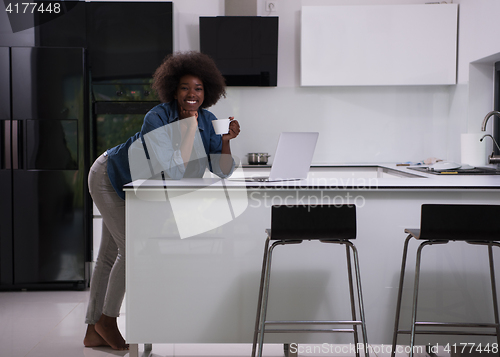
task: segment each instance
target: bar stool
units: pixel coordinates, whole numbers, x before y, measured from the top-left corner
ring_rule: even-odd
[[[410,357],[413,357],[413,348],[416,334],[496,336],[500,346],[500,330],[494,266],[492,250],[493,246],[500,247],[500,205],[427,204],[421,206],[421,218],[420,229],[404,229],[408,235],[404,243],[398,294],[391,357],[395,356],[398,334],[410,334]],[[488,250],[492,296],[495,323],[461,323],[417,321],[417,308],[422,248],[427,246],[441,244],[446,244],[450,241],[464,241],[470,244],[487,246]],[[411,330],[399,330],[399,323],[405,270],[409,241],[413,238],[423,242],[419,244],[416,255],[416,263],[413,296]],[[437,330],[441,328],[451,328],[456,330]]]
[[[271,207],[271,229],[266,229],[267,235],[264,253],[258,304],[253,343],[252,357],[255,357],[257,343],[259,347],[257,356],[261,357],[265,333],[293,333],[300,332],[353,333],[355,345],[358,346],[358,326],[361,330],[364,346],[368,346],[357,251],[354,245],[350,240],[356,238],[356,207],[352,205],[283,205]],[[323,243],[329,243],[342,244],[346,246],[347,267],[352,320],[344,321],[267,321],[266,316],[268,304],[269,287],[271,272],[272,253],[277,246],[301,243],[305,240],[317,240]],[[354,271],[360,319],[357,318],[354,294],[353,275],[351,260],[351,250],[353,255]],[[353,327],[349,328],[332,328],[336,326]],[[278,326],[278,328],[267,328],[271,325]],[[359,357],[359,351],[356,347],[356,355]],[[274,241],[270,247],[270,240]],[[288,327],[292,325],[298,327]]]

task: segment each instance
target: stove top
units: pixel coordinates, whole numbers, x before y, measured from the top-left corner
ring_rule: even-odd
[[[492,169],[494,168],[477,167],[469,169],[455,169],[440,171],[436,171],[426,166],[424,167],[407,167],[410,169],[431,174],[442,175],[454,175],[452,174],[459,175],[500,175],[500,170]]]

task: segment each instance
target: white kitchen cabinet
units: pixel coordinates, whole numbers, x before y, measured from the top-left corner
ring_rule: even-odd
[[[419,4],[415,5],[325,6],[302,6],[301,23],[301,86],[360,86],[383,85],[454,85],[456,81],[457,32],[458,4]]]

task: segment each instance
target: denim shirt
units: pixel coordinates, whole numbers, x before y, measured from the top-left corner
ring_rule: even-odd
[[[216,135],[211,121],[217,119],[212,113],[204,109],[198,109],[198,130],[195,135],[191,157],[186,167],[180,152],[180,133],[177,101],[168,103],[162,103],[153,108],[146,114],[141,130],[122,144],[107,150],[108,161],[107,166],[107,172],[111,183],[120,198],[125,199],[125,193],[122,188],[126,184],[138,179],[148,179],[156,176],[171,179],[181,179],[185,177],[202,177],[207,167],[213,173],[222,178],[230,176],[235,166],[234,159],[229,174],[224,174],[220,168],[219,162],[222,146],[222,135]]]

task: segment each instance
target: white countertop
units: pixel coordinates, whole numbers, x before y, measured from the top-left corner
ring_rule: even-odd
[[[468,175],[446,174],[437,175],[413,170],[406,166],[399,166],[395,164],[372,164],[352,164],[316,165],[312,166],[308,178],[304,180],[273,182],[246,182],[240,178],[244,176],[265,175],[269,173],[270,166],[244,166],[236,171],[231,178],[223,180],[217,177],[189,178],[178,180],[160,180],[156,179],[138,180],[125,186],[123,190],[130,190],[134,187],[147,190],[155,190],[168,188],[188,188],[207,187],[218,188],[224,187],[231,188],[262,189],[282,189],[287,190],[291,189],[312,190],[316,189],[341,190],[467,190],[474,189],[495,191],[500,189],[500,175]]]

